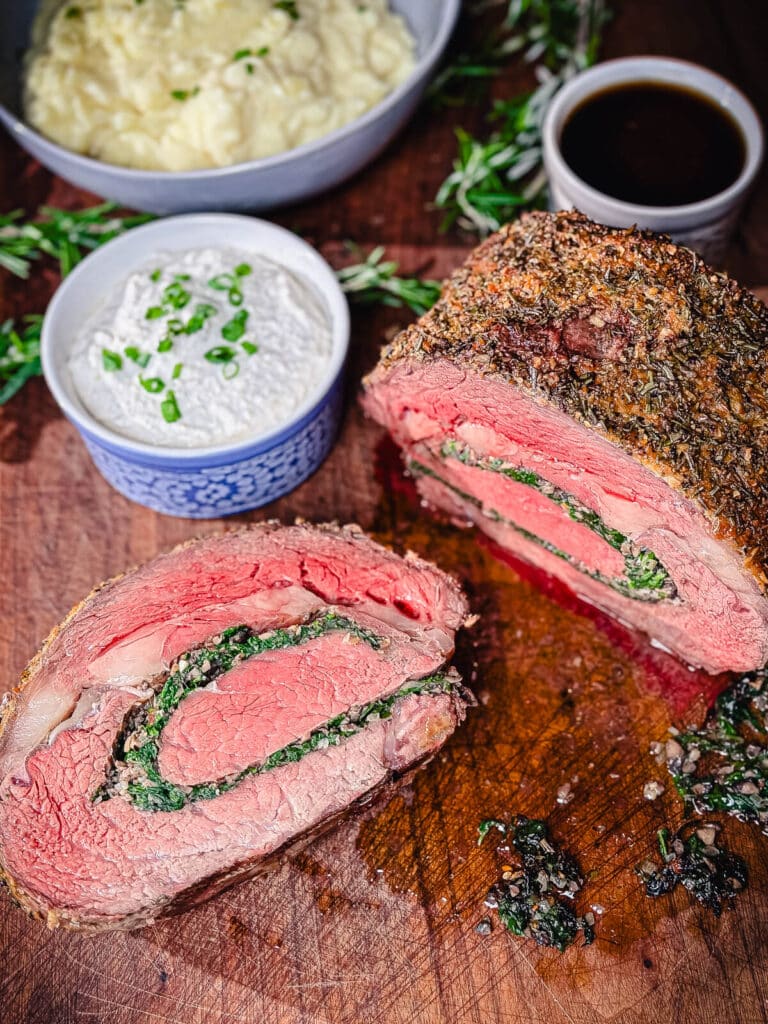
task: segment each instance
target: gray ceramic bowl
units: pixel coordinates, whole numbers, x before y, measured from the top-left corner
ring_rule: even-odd
[[[30,25],[38,5],[37,0],[0,0],[0,118],[17,142],[53,172],[80,187],[131,208],[162,214],[207,210],[263,210],[310,197],[337,185],[373,159],[412,115],[447,44],[458,14],[461,0],[390,0],[391,7],[405,18],[417,41],[417,64],[409,79],[363,116],[320,139],[275,156],[216,169],[175,173],[128,169],[81,156],[50,141],[21,121],[21,59],[28,42]]]

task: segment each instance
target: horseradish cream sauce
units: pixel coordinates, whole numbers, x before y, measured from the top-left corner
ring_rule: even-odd
[[[311,284],[268,258],[232,249],[210,249],[160,254],[130,276],[85,324],[69,358],[69,368],[77,394],[88,411],[105,426],[130,439],[160,446],[196,448],[248,440],[286,424],[323,378],[333,350],[329,317]]]

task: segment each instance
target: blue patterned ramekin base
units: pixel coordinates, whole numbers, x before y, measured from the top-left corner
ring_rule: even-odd
[[[337,434],[342,406],[343,374],[340,374],[331,389],[317,406],[293,427],[277,436],[269,446],[254,445],[252,450],[242,449],[237,460],[206,466],[203,452],[194,466],[164,459],[160,448],[156,460],[142,461],[133,453],[102,441],[82,431],[81,435],[97,467],[109,483],[124,496],[149,508],[167,515],[189,518],[213,518],[231,515],[261,507],[292,491],[320,466],[330,451]]]

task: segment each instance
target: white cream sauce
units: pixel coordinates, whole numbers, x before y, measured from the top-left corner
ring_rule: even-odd
[[[284,425],[313,393],[325,375],[333,348],[329,316],[312,285],[268,258],[240,251],[210,248],[175,254],[159,254],[132,275],[87,322],[68,360],[76,392],[89,412],[101,423],[128,438],[162,447],[205,447],[245,441]]]

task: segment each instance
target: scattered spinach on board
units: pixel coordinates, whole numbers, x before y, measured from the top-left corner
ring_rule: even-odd
[[[482,821],[478,830],[480,845],[492,828],[511,836],[513,846],[521,861],[520,869],[504,864],[501,879],[490,889],[485,905],[497,910],[500,920],[512,934],[533,939],[538,945],[552,947],[562,952],[574,942],[579,931],[583,933],[585,946],[594,942],[594,913],[579,917],[568,903],[583,887],[584,881],[576,861],[570,854],[558,849],[549,836],[545,822],[518,815],[510,825],[496,819]]]
[[[435,204],[445,211],[443,229],[455,224],[482,237],[516,216],[523,208],[540,207],[545,204],[545,177],[542,165],[541,129],[546,110],[555,93],[577,72],[594,64],[607,14],[604,0],[508,0],[504,21],[489,50],[487,44],[478,56],[463,55],[438,76],[436,94],[449,100],[456,85],[464,86],[467,78],[491,79],[505,57],[521,51],[525,60],[534,65],[537,88],[511,99],[496,102],[488,118],[495,128],[487,139],[477,139],[461,128],[457,128],[458,152],[453,168],[436,195]]]

